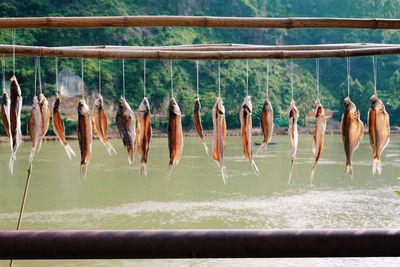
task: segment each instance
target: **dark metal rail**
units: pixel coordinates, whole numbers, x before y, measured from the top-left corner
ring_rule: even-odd
[[[282,257],[373,257],[400,256],[400,229],[385,230],[381,229],[370,229],[366,230],[351,229],[347,230],[153,230],[131,231],[0,231],[0,259],[118,259],[159,258],[233,258]]]

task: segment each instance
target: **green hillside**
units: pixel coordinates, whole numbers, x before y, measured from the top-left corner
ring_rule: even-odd
[[[306,17],[374,17],[395,18],[399,16],[400,0],[356,0],[352,1],[340,0],[308,0],[298,1],[276,0],[250,0],[228,1],[213,0],[191,1],[153,1],[104,0],[96,1],[35,0],[31,1],[0,1],[0,17],[42,16],[163,15],[256,16],[283,17],[301,16]],[[83,45],[165,45],[219,43],[279,44],[309,44],[355,42],[399,43],[400,33],[396,31],[304,29],[298,30],[286,30],[174,28],[156,28],[88,29],[45,30],[35,29],[17,30],[16,44],[52,46]],[[221,62],[222,93],[228,114],[228,127],[233,128],[239,125],[238,113],[240,104],[246,93],[245,82],[245,60],[230,60]],[[340,118],[341,102],[347,90],[345,59],[321,59],[320,64],[321,97],[325,106],[338,111],[335,116]],[[378,57],[378,93],[386,104],[393,125],[398,124],[400,112],[400,62],[398,56]],[[166,102],[170,93],[169,61],[148,60],[147,65],[147,89],[153,113],[165,114]],[[311,110],[316,95],[315,68],[315,59],[294,60],[294,97],[302,113],[300,123],[304,122],[305,111]],[[290,99],[290,74],[287,61],[271,60],[270,92],[277,122],[284,124]],[[365,122],[369,105],[369,98],[373,91],[372,80],[372,57],[352,58],[351,70],[352,82],[351,97],[359,108]],[[174,61],[174,82],[176,95],[185,115],[191,115],[195,92],[196,70],[194,61]],[[253,125],[259,125],[258,115],[266,90],[265,60],[250,60],[249,92],[252,97],[255,112]],[[204,111],[211,110],[217,91],[217,61],[206,61],[200,63],[200,92]],[[107,101],[115,101],[122,93],[121,60],[103,60],[102,93]],[[143,60],[128,60],[126,64],[126,74],[127,96],[133,107],[137,107],[143,95]],[[34,58],[18,58],[16,63],[17,75],[23,90],[24,103],[30,103],[33,95],[34,81]],[[54,58],[42,58],[42,77],[45,95],[55,94],[55,77]],[[98,86],[97,60],[85,60],[85,83],[89,92],[96,91]],[[80,72],[80,59],[59,59],[60,69],[72,69],[78,76]],[[0,39],[2,44],[11,44],[11,30],[1,30]],[[210,116],[204,116],[205,129],[212,125]],[[7,77],[11,76],[11,59],[7,59]],[[185,127],[191,127],[191,116],[186,116],[184,120]]]

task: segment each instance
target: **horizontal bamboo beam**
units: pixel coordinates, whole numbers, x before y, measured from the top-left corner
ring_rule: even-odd
[[[289,29],[294,28],[340,28],[363,29],[400,29],[400,19],[368,18],[276,18],[254,17],[224,17],[202,16],[108,16],[106,17],[32,17],[0,18],[0,28],[16,29],[21,28],[95,28],[118,27],[158,27],[162,26],[175,27],[198,27],[221,28],[285,28]]]
[[[400,229],[356,229],[338,230],[322,229],[320,230],[146,230],[124,231],[0,231],[0,259],[113,259],[164,258],[216,258],[301,257],[400,257]]]
[[[367,48],[345,49],[323,50],[303,50],[291,51],[287,50],[265,51],[174,51],[150,50],[137,50],[133,51],[121,50],[87,49],[53,48],[47,47],[15,46],[15,56],[27,56],[81,58],[121,59],[148,59],[169,60],[217,60],[240,59],[291,59],[314,58],[337,58],[354,57],[378,55],[391,55],[400,54],[400,47],[381,47]],[[13,45],[0,45],[0,54],[7,56],[12,56],[13,50]]]
[[[350,44],[326,44],[304,45],[256,45],[234,44],[220,44],[198,45],[187,45],[165,46],[116,46],[108,45],[86,46],[73,46],[55,47],[58,48],[81,49],[93,49],[116,50],[126,50],[130,51],[139,50],[151,50],[174,51],[262,51],[285,50],[322,50],[345,49],[365,48],[384,47],[399,47],[400,45],[396,44],[380,44],[358,43]]]

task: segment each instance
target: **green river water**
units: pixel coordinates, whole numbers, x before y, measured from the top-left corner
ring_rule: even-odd
[[[240,137],[228,137],[225,156],[229,182],[227,186],[223,184],[218,167],[204,151],[198,138],[185,138],[183,157],[168,181],[165,177],[168,163],[167,139],[152,139],[149,155],[149,176],[145,179],[139,175],[137,158],[133,167],[128,167],[127,156],[120,140],[111,140],[119,154],[109,157],[100,141],[94,141],[93,154],[86,181],[79,180],[79,159],[69,160],[59,142],[46,142],[34,161],[32,178],[21,229],[83,230],[92,229],[199,229],[209,228],[226,229],[325,228],[387,228],[400,227],[400,198],[392,192],[400,187],[400,136],[393,136],[383,156],[383,175],[373,176],[371,170],[371,149],[366,135],[354,156],[354,180],[343,180],[343,174],[345,169],[343,148],[339,135],[327,136],[324,152],[316,173],[313,187],[309,187],[309,177],[313,161],[311,149],[311,136],[300,136],[298,153],[291,186],[287,186],[290,144],[287,136],[273,137],[275,143],[255,159],[262,175],[258,177],[253,174],[249,163],[242,157]],[[400,266],[400,258],[352,258],[344,259],[327,258],[323,259],[212,259],[156,260],[68,261],[16,261],[13,266],[191,266],[349,266]],[[8,144],[0,144],[0,230],[15,230],[22,195],[31,143],[24,143],[18,151],[14,175],[8,173],[9,148]],[[71,141],[72,148],[79,154],[77,141]],[[0,266],[8,266],[8,261],[0,261]],[[262,137],[254,137],[254,141],[260,141]],[[207,138],[208,144],[211,149],[211,139]]]

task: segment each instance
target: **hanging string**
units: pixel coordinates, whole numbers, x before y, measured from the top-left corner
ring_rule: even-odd
[[[248,59],[246,59],[246,94],[248,97],[249,93],[249,68]]]
[[[40,62],[40,57],[36,58],[38,59],[38,68],[37,66],[38,70],[38,76],[39,86],[40,94],[44,93],[42,91],[41,75]]]
[[[123,93],[123,98],[125,98],[125,93],[126,95],[125,88],[125,59],[122,59],[122,77]]]
[[[267,93],[266,91],[267,95],[267,100],[269,97],[269,62],[267,58],[266,63],[266,81]]]
[[[374,56],[372,57],[373,63],[373,71],[374,87],[374,93],[376,97],[377,95],[377,60],[376,56]]]
[[[37,75],[38,63],[38,59],[36,56],[35,60],[34,75],[35,75],[34,80],[35,84],[34,85],[34,96],[38,95],[37,94]]]
[[[144,63],[143,74],[143,82],[144,80],[143,85],[144,85],[143,90],[143,94],[145,98],[146,96],[146,59],[144,59]]]
[[[56,92],[58,95],[59,91],[59,87],[58,72],[58,57],[56,57],[55,60],[55,66],[56,82]]]
[[[3,53],[2,56],[2,86],[3,92],[6,92],[5,85],[5,58]]]
[[[218,61],[218,95],[220,98],[221,94],[221,85],[220,70],[220,61]]]
[[[294,90],[293,75],[293,67],[292,60],[290,60],[290,70],[291,86],[291,95],[293,101],[294,99]]]
[[[84,68],[83,64],[84,66],[83,58],[81,58],[81,79],[82,79],[81,83],[81,87],[82,99],[84,99]]]
[[[197,59],[196,64],[196,86],[197,98],[199,98],[199,62]]]
[[[170,73],[171,89],[171,97],[174,97],[173,84],[173,69],[172,60],[170,60]]]
[[[13,74],[15,77],[15,40],[16,32],[15,27],[12,31],[12,36],[13,52]]]
[[[347,83],[348,81],[347,95],[349,98],[350,94],[350,77],[351,79],[350,74],[350,65],[351,67],[350,62],[351,64],[350,59],[351,58],[346,58],[347,62]]]
[[[99,71],[98,76],[98,80],[99,86],[98,84],[99,91],[99,95],[101,95],[101,60],[99,57],[98,64],[98,73]]]
[[[319,88],[320,90],[319,85],[319,58],[317,58],[316,61],[316,85],[317,95],[317,99],[319,99]]]

